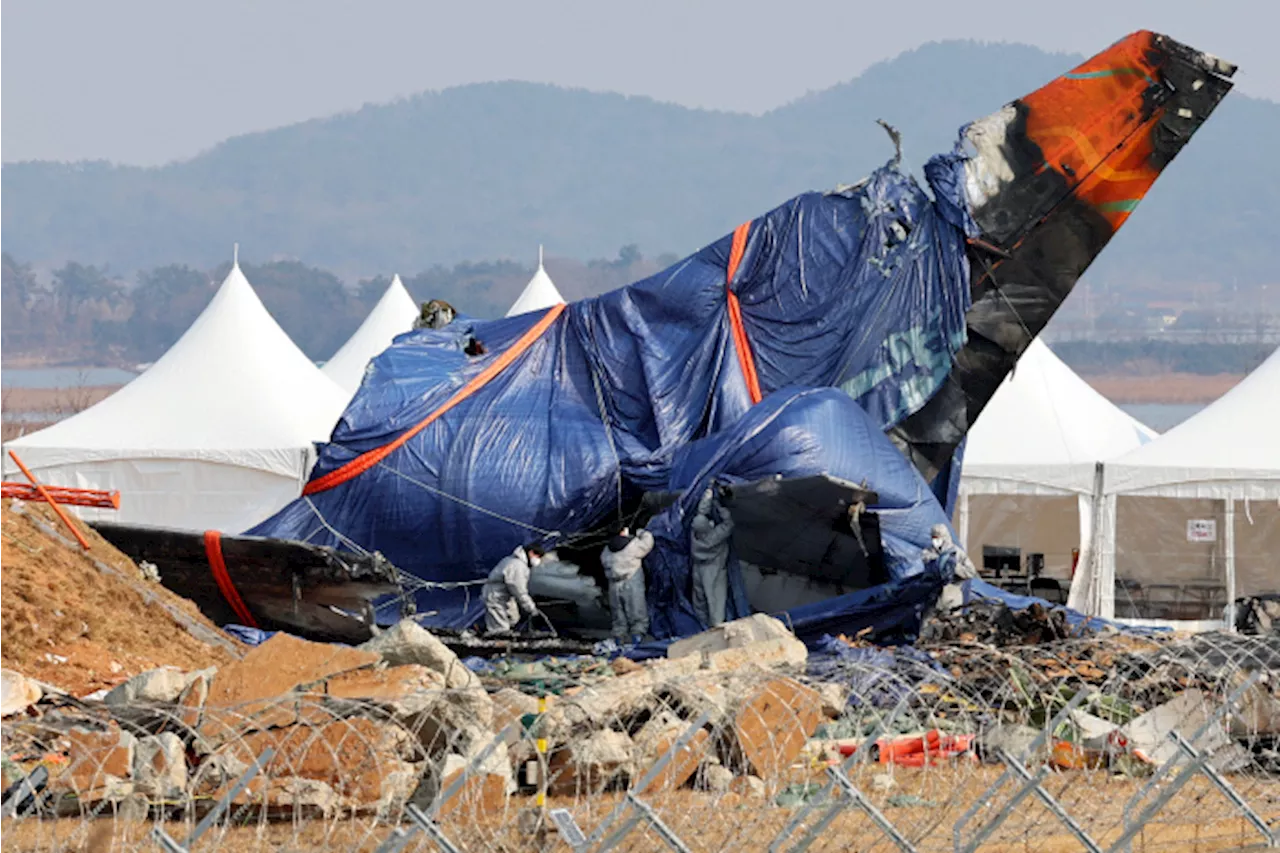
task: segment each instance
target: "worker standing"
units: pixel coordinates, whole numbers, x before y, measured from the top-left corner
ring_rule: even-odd
[[[691,546],[693,592],[693,606],[698,617],[707,627],[714,627],[724,622],[728,593],[728,576],[727,567],[731,537],[734,525],[729,512],[716,498],[712,489],[708,488],[700,498],[692,525]]]
[[[945,573],[948,568],[956,581],[979,577],[975,567],[964,550],[953,541],[950,531],[945,524],[934,524],[931,529],[931,540],[930,547],[924,550],[922,556],[925,562],[937,561]]]
[[[532,617],[539,612],[529,592],[529,581],[532,568],[540,564],[544,551],[540,545],[532,544],[517,548],[513,553],[500,561],[490,573],[482,589],[482,596],[485,606],[485,621],[487,633],[510,633],[519,620],[521,611],[527,617]]]
[[[627,527],[622,527],[601,553],[601,562],[609,581],[609,601],[612,614],[612,635],[618,643],[640,643],[648,632],[649,624],[642,559],[649,554],[655,542],[650,531],[640,529],[633,537]]]

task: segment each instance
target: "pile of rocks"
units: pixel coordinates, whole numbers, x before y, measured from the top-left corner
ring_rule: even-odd
[[[614,667],[615,676],[543,701],[507,686],[492,693],[443,643],[415,623],[405,621],[359,647],[312,643],[279,633],[236,662],[193,673],[165,667],[136,676],[95,701],[73,700],[6,671],[4,685],[6,789],[42,765],[49,771],[42,801],[49,809],[81,810],[94,802],[130,802],[146,809],[218,800],[257,761],[264,769],[231,803],[250,804],[276,814],[385,814],[413,801],[425,806],[469,767],[463,785],[440,809],[445,814],[465,804],[489,813],[502,809],[519,784],[557,796],[596,793],[643,777],[704,712],[708,720],[654,779],[651,791],[691,785],[756,794],[783,777],[825,716],[823,695],[793,677],[806,663],[806,648],[777,620],[758,615],[674,644],[667,659]]]

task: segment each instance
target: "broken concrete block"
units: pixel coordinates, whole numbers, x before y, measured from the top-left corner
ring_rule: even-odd
[[[634,737],[634,767],[636,780],[646,776],[672,749],[680,737],[688,730],[690,723],[668,710],[663,710],[649,719]],[[683,747],[668,759],[646,790],[651,791],[673,790],[682,786],[694,773],[706,757],[709,733],[705,728],[693,734]]]
[[[215,670],[206,670],[195,673],[176,699],[177,709],[176,714],[179,722],[189,729],[196,729],[199,725],[203,709],[208,696],[209,688]]]
[[[493,718],[492,727],[495,732],[502,732],[513,723],[520,721],[526,715],[538,713],[539,704],[537,699],[510,688],[503,688],[490,696],[493,708]],[[513,745],[522,739],[522,732],[516,731],[508,735],[507,744]]]
[[[0,716],[8,716],[24,712],[29,707],[35,704],[41,699],[43,692],[35,682],[16,672],[7,670],[0,670]]]
[[[360,700],[378,704],[398,716],[418,714],[436,705],[444,692],[444,677],[438,673],[419,664],[392,667],[354,670],[330,677],[317,688],[330,698]]]
[[[505,809],[508,795],[515,789],[506,760],[500,763],[508,767],[506,777],[499,773],[488,772],[483,768],[491,766],[491,762],[486,762],[462,782],[460,787],[440,802],[437,814],[442,818],[452,815],[478,815],[493,816]],[[447,756],[439,772],[440,780],[437,791],[431,797],[443,796],[462,776],[471,759],[460,755],[452,754]]]
[[[121,800],[133,793],[132,777],[136,743],[136,738],[129,732],[120,729],[118,725],[112,723],[101,729],[72,728],[61,734],[68,760],[66,771],[58,776],[51,786],[55,791],[74,793],[81,801]]]
[[[134,787],[137,793],[153,799],[175,799],[185,794],[188,780],[185,749],[180,738],[169,731],[155,736],[141,738],[135,745],[133,768]]]
[[[697,677],[685,678],[665,683],[660,690],[667,702],[685,719],[691,721],[699,717],[703,712],[707,712],[709,725],[719,727],[729,713],[736,697],[729,687],[724,676],[714,673],[708,673]]]
[[[359,650],[375,653],[390,666],[417,664],[427,667],[443,676],[447,687],[451,689],[463,689],[481,687],[477,676],[468,669],[452,651],[426,629],[411,620],[405,619],[360,646]]]
[[[1273,692],[1276,688],[1263,682],[1252,686],[1245,692],[1237,706],[1237,711],[1230,716],[1230,732],[1234,738],[1250,738],[1280,735],[1280,696]]]
[[[244,658],[221,667],[211,681],[198,733],[212,747],[241,733],[262,728],[290,725],[297,721],[297,706],[280,700],[301,685],[315,684],[340,673],[374,665],[380,658],[374,653],[336,645],[305,641],[281,632],[250,651]]]
[[[533,737],[545,737],[554,744],[564,743],[584,732],[607,727],[629,728],[631,719],[655,704],[657,679],[654,672],[648,669],[605,681],[562,696],[540,717]]]
[[[735,777],[732,771],[718,764],[705,766],[701,775],[701,787],[708,791],[719,793],[724,793],[730,790]]]
[[[374,808],[382,809],[393,803],[407,801],[417,785],[421,753],[412,735],[397,724],[379,722],[365,717],[353,717],[318,726],[300,724],[249,733],[222,746],[216,756],[229,756],[233,761],[224,769],[231,770],[238,766],[247,767],[270,746],[275,751],[266,768],[269,777],[295,777],[323,782],[336,793],[345,807],[363,810]]]
[[[1102,750],[1106,748],[1110,736],[1119,726],[1080,709],[1075,709],[1070,714],[1070,720],[1077,736],[1074,740],[1075,744],[1084,750]]]
[[[799,640],[792,636],[758,641],[747,646],[736,647],[710,653],[706,656],[711,669],[722,672],[735,672],[740,670],[783,667],[798,670],[803,669],[807,661],[807,647]]]
[[[593,733],[585,738],[576,740],[554,752],[549,761],[550,792],[554,795],[598,794],[605,790],[615,779],[631,771],[633,763],[633,744],[631,738],[623,732],[605,729]]]
[[[823,719],[821,698],[816,691],[790,678],[777,677],[749,691],[745,699],[735,709],[729,732],[731,737],[728,766],[745,773],[752,773],[764,779],[779,779],[801,752]]]
[[[814,686],[822,699],[824,715],[829,719],[836,719],[843,715],[846,709],[850,690],[848,685],[831,682],[825,682]]]
[[[329,784],[316,779],[286,776],[270,778],[259,776],[254,778],[242,792],[231,800],[232,806],[263,806],[272,811],[296,817],[312,814],[328,817],[345,807],[341,797]],[[236,780],[234,778],[226,787],[212,791],[209,796],[216,800],[226,795]]]
[[[779,620],[764,613],[725,623],[696,635],[676,641],[669,646],[667,655],[668,659],[676,659],[690,655],[698,655],[742,647],[769,640],[785,638],[795,639],[793,633]]]
[[[1190,689],[1182,692],[1169,701],[1139,716],[1117,730],[1110,738],[1113,745],[1131,752],[1140,759],[1151,764],[1161,765],[1179,752],[1176,744],[1168,736],[1171,731],[1176,731],[1189,740],[1209,718],[1215,709],[1199,689]],[[1222,724],[1215,723],[1193,746],[1202,753],[1211,755],[1231,742]]]
[[[763,799],[766,794],[766,786],[763,780],[754,775],[735,776],[729,786],[729,791],[739,795],[746,799]]]
[[[176,701],[183,691],[197,674],[193,673],[189,675],[176,667],[166,666],[141,673],[116,686],[107,693],[103,700],[109,705],[121,706],[139,702],[170,703]]]

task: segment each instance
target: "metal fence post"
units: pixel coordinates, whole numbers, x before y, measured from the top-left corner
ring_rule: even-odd
[[[173,839],[160,827],[155,827],[151,834],[152,838],[170,853],[187,853],[229,806],[232,800],[242,792],[248,785],[266,766],[275,753],[274,748],[268,747],[260,755],[255,758],[253,763],[226,794],[216,802],[214,806],[196,826],[184,842],[180,844]]]
[[[704,711],[676,740],[651,768],[620,804],[614,808],[576,851],[585,851],[599,844],[598,850],[602,853],[612,848],[634,829],[641,820],[646,820],[652,825],[668,845],[679,851],[687,850],[679,838],[661,822],[656,813],[639,797],[675,757],[710,720],[710,709]],[[614,833],[601,842],[601,838],[625,810],[633,812]],[[568,820],[572,823],[571,815]]]
[[[1084,689],[1080,689],[1058,714],[1054,716],[1031,744],[1024,748],[1016,759],[1004,756],[1006,769],[997,779],[961,817],[954,826],[953,835],[954,847],[957,853],[972,853],[1004,822],[1020,802],[1035,791],[1043,802],[1045,797],[1052,798],[1039,786],[1048,771],[1044,766],[1035,775],[1025,768],[1025,762],[1052,738],[1052,734],[1090,694]],[[984,807],[989,805],[1006,781],[1020,776],[1024,783],[990,820],[980,828],[967,846],[963,842],[963,828]],[[1100,848],[1080,830],[1071,820],[1067,825],[1089,849],[1100,853]],[[1051,810],[1065,814],[1060,805],[1053,801],[1057,808],[1050,806]]]
[[[906,706],[909,694],[903,696],[886,717],[880,719],[863,741],[863,745],[844,761],[838,770],[847,783],[847,772],[867,760],[871,752],[871,747],[879,737],[886,732],[893,721]],[[841,783],[834,775],[831,780],[813,797],[804,806],[772,841],[769,848],[770,853],[776,853],[781,850],[784,843],[804,822],[808,815],[830,796]],[[805,850],[817,837],[820,832],[851,802],[859,802],[841,797],[830,803],[826,811],[791,850],[794,853]]]
[[[520,724],[518,719],[507,726],[475,756],[467,764],[455,780],[442,790],[425,812],[413,804],[407,805],[406,810],[414,825],[407,828],[396,826],[374,853],[393,853],[402,849],[418,831],[425,831],[430,838],[449,853],[456,853],[457,849],[434,822],[440,808],[460,790],[465,783],[507,737],[515,731]]]

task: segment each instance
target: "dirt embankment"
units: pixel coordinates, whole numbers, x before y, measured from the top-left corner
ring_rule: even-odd
[[[1242,375],[1230,374],[1202,375],[1178,373],[1168,373],[1146,376],[1109,374],[1103,375],[1089,375],[1084,377],[1093,388],[1115,403],[1206,404],[1213,402],[1244,378]]]
[[[174,594],[155,581],[147,580],[137,566],[83,523],[75,521],[92,546],[87,554],[73,543],[70,548],[37,526],[32,516],[56,527],[65,539],[72,539],[46,504],[24,503],[15,512],[12,501],[4,500],[0,518],[3,535],[0,550],[0,640],[0,659],[5,667],[80,696],[120,683],[135,674],[167,664],[191,671],[228,662],[234,657],[228,646],[199,640],[165,606],[177,609],[183,619],[208,629],[212,636],[224,636],[191,602]],[[95,559],[116,572],[103,572]]]

